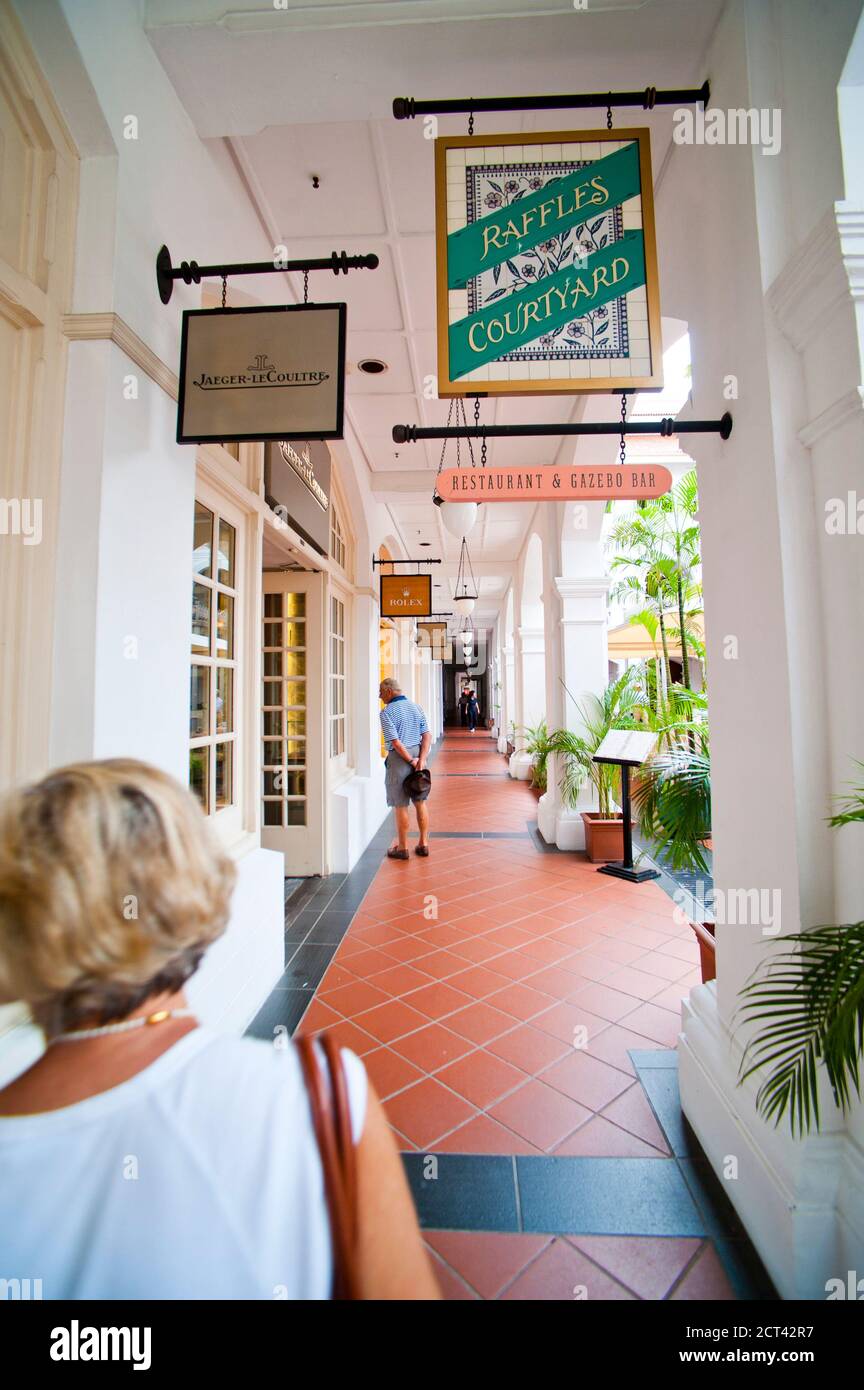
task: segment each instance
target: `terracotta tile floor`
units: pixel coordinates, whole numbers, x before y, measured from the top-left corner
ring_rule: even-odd
[[[699,979],[698,949],[689,928],[673,921],[671,901],[656,884],[626,885],[600,876],[582,855],[543,854],[527,836],[527,822],[536,816],[536,798],[526,786],[505,776],[506,764],[485,733],[470,734],[449,731],[433,764],[432,830],[510,833],[512,839],[433,838],[428,860],[384,861],[301,1023],[304,1033],[328,1026],[364,1056],[403,1150],[498,1152],[667,1156],[667,1147],[628,1058],[628,1048],[674,1047],[679,1025],[679,1001]]]
[[[444,1297],[449,1300],[491,1299],[544,1301],[664,1299],[731,1300],[735,1295],[710,1241],[697,1238],[630,1236],[549,1236],[528,1234],[433,1231],[424,1234]]]
[[[679,1027],[679,1002],[700,979],[697,946],[689,927],[675,922],[672,902],[656,883],[623,884],[602,876],[581,854],[542,853],[526,832],[536,815],[536,799],[526,785],[505,777],[506,764],[485,732],[471,734],[449,731],[433,763],[432,830],[454,838],[432,838],[428,860],[383,861],[300,1026],[303,1033],[327,1027],[364,1058],[403,1151],[660,1158],[670,1152],[628,1056],[628,1049],[674,1048]],[[633,1237],[562,1237],[444,1232],[426,1234],[449,1297],[573,1298],[572,1287],[586,1285],[595,1297],[688,1297],[688,1287],[717,1289],[710,1297],[732,1296],[713,1250],[700,1239]],[[458,831],[506,834],[507,838],[459,838]]]

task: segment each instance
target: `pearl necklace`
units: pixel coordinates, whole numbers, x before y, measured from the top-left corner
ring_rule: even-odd
[[[71,1042],[90,1039],[130,1031],[146,1025],[157,1025],[171,1018],[193,1017],[193,1011],[189,1009],[177,1009],[173,1010],[161,1010],[149,1015],[89,1029],[81,1029],[60,1034],[50,1040],[49,1045],[59,1042]]]

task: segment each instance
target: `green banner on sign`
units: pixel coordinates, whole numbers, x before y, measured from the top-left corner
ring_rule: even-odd
[[[544,241],[562,234],[569,228],[605,213],[641,192],[638,143],[631,142],[614,153],[592,162],[574,173],[552,180],[538,191],[528,194],[449,235],[447,239],[448,288],[464,288],[469,280]]]
[[[448,326],[451,376],[454,380],[489,362],[498,360],[535,339],[562,327],[645,283],[644,241],[642,231],[629,231],[621,238],[589,258],[584,266],[570,265],[539,281],[531,290],[523,289]]]

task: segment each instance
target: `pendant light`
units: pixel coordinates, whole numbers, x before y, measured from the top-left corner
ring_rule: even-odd
[[[441,498],[440,503],[442,524],[447,531],[456,538],[469,534],[476,523],[478,511],[478,504],[474,502],[445,502]]]
[[[475,604],[478,596],[476,582],[468,551],[466,539],[463,535],[461,544],[460,557],[453,603],[454,610],[461,616],[468,617],[474,610]]]

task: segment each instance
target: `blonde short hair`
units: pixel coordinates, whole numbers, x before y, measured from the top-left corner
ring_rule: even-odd
[[[153,995],[178,990],[195,971],[208,945],[222,934],[227,923],[236,869],[217,843],[194,796],[171,777],[141,761],[114,759],[66,766],[29,786],[8,793],[0,802],[0,1003],[24,1000],[49,1035],[89,1022],[104,1023],[127,1016]]]

